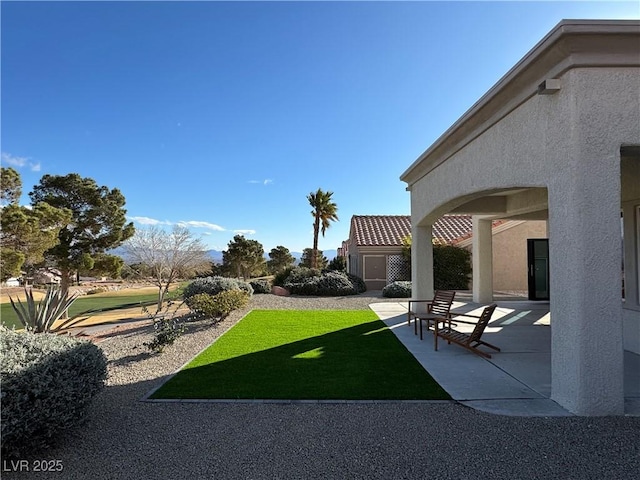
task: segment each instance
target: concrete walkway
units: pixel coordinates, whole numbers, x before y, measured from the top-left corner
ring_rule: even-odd
[[[374,303],[369,306],[389,327],[397,337],[441,386],[458,402],[476,409],[498,414],[517,416],[571,416],[572,414],[550,399],[551,389],[551,332],[548,303],[521,301],[497,301],[498,306],[483,337],[488,342],[501,348],[501,352],[486,351],[492,354],[492,359],[485,359],[462,348],[442,340],[438,342],[438,351],[434,351],[433,333],[425,331],[422,342],[414,332],[414,325],[407,326],[407,301]],[[625,415],[640,416],[640,356],[625,351]],[[470,313],[479,316],[484,306],[469,302],[453,302],[452,314]],[[471,332],[473,327],[460,325],[458,330]]]

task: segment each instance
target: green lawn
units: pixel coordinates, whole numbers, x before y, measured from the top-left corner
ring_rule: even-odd
[[[448,395],[418,363],[389,329],[372,311],[326,311],[258,310],[250,313],[150,396],[154,399],[322,399],[365,400],[398,399],[451,399]]]
[[[152,294],[112,295],[91,295],[78,298],[69,309],[69,315],[73,316],[79,313],[94,310],[99,310],[125,308],[138,305],[142,302],[152,302],[157,301],[157,293]],[[18,329],[22,327],[10,303],[2,303],[0,306],[0,317],[2,324],[10,328],[13,326]]]

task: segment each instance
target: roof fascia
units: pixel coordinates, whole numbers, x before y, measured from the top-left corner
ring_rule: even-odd
[[[545,80],[559,77],[572,68],[597,67],[640,67],[640,20],[563,20],[534,47],[461,117],[434,142],[400,177],[401,181],[407,182],[409,191],[411,186],[529,99],[538,93],[538,86]]]

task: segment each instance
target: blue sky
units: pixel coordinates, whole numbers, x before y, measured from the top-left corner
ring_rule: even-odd
[[[409,196],[399,175],[563,18],[640,18],[638,2],[35,2],[1,2],[1,121],[2,166],[17,168],[23,179],[24,199],[43,174],[65,175],[73,171],[125,194],[127,214],[137,226],[186,224],[212,248],[222,251],[237,232],[261,242],[267,251],[279,244],[297,252],[312,245],[312,218],[306,196],[319,188],[333,192],[340,219],[320,240],[320,249],[336,249],[348,236],[351,215],[410,214]]]

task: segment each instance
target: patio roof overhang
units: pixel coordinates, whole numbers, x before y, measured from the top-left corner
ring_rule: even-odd
[[[400,179],[408,184],[407,190],[411,190],[414,184],[532,97],[539,94],[551,94],[558,88],[562,88],[561,81],[555,81],[570,69],[590,67],[640,67],[639,42],[640,20],[563,20],[531,50],[457,121],[447,130],[401,175]]]

